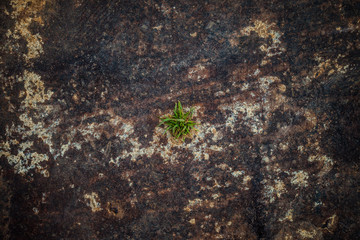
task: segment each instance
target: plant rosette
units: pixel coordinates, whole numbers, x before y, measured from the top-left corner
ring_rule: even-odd
[[[160,123],[158,126],[164,125],[166,127],[165,129],[165,133],[168,132],[176,139],[182,138],[183,141],[187,135],[188,136],[192,130],[199,130],[194,127],[199,124],[198,123],[192,120],[193,108],[190,108],[190,111],[186,112],[185,113],[183,109],[180,101],[177,102],[179,103],[175,103],[175,107],[172,115],[169,115],[164,117],[160,117]]]

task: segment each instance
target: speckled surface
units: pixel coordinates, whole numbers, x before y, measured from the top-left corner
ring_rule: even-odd
[[[0,75],[1,79],[0,156],[0,239],[359,239],[360,211],[359,200],[360,108],[360,1],[150,1],[99,1],[13,0],[0,3]],[[183,142],[174,141],[158,124],[158,117],[170,112],[178,99],[187,107],[194,106],[199,131]]]

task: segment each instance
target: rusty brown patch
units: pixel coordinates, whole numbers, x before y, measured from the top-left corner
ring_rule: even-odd
[[[108,214],[117,218],[122,219],[125,215],[124,204],[119,200],[116,200],[108,202],[107,203],[106,209]]]

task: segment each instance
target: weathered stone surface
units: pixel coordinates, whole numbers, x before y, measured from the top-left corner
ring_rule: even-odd
[[[360,33],[360,3],[355,1],[106,1],[11,0],[0,3],[1,70],[0,167],[0,238],[5,239],[360,239],[359,223],[360,85],[359,79]],[[194,106],[199,131],[183,142],[175,141],[158,126],[158,117],[170,112],[178,99],[187,107]]]

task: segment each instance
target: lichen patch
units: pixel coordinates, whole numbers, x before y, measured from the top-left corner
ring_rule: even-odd
[[[188,151],[189,157],[192,156],[194,161],[200,161],[209,160],[212,152],[219,152],[223,150],[222,146],[217,145],[223,136],[220,130],[222,126],[218,125],[211,126],[209,123],[202,123],[195,127],[199,130],[197,131],[194,130],[190,133],[191,141],[187,144],[180,139],[175,141],[169,132],[164,132],[164,128],[156,127],[153,134],[153,139],[148,147],[143,147],[136,136],[130,134],[121,135],[122,139],[131,144],[131,148],[123,150],[122,153],[115,157],[110,159],[110,162],[116,165],[119,165],[120,161],[126,159],[130,159],[132,162],[143,156],[150,157],[154,155],[159,155],[166,164],[178,164],[178,151]],[[194,117],[197,116],[196,108],[195,106]],[[131,130],[127,133],[132,133],[132,130]]]
[[[270,184],[270,181],[266,180],[261,181],[264,185],[264,190],[263,194],[266,200],[267,198],[271,204],[272,203],[274,202],[276,198],[280,198],[282,194],[286,192],[285,183],[284,185],[283,181],[279,180],[275,179],[277,180],[274,180],[274,184]]]
[[[325,155],[310,155],[308,159],[309,162],[317,162],[321,165],[320,170],[318,174],[319,177],[323,177],[325,175],[329,172],[330,172],[333,167],[334,163],[334,161],[329,157]]]
[[[90,194],[86,194],[85,193],[84,198],[87,202],[86,205],[90,207],[92,212],[94,213],[102,210],[100,201],[97,193],[93,192]]]
[[[308,173],[301,170],[292,173],[291,184],[296,185],[299,187],[307,187],[308,185],[308,177],[309,179]]]
[[[19,77],[19,82],[24,82],[24,86],[25,90],[24,92],[21,92],[19,97],[21,97],[25,94],[25,98],[22,103],[22,107],[23,109],[28,108],[36,109],[38,107],[38,103],[43,103],[51,98],[51,97],[53,93],[51,90],[45,90],[44,84],[41,80],[41,78],[38,74],[25,70],[23,74],[23,76]]]
[[[299,229],[298,229],[297,232],[302,238],[303,239],[313,239],[317,234],[316,230]]]
[[[259,37],[266,39],[271,39],[271,44],[264,44],[260,46],[260,50],[267,53],[266,57],[273,57],[271,56],[282,54],[285,50],[281,45],[281,41],[280,39],[283,34],[280,32],[275,23],[268,23],[267,21],[255,20],[252,24],[251,26],[246,27],[239,32],[244,36],[248,36],[253,32],[257,33]]]
[[[5,150],[0,150],[0,157],[5,156],[6,157],[9,164],[14,167],[14,171],[19,174],[25,175],[29,170],[34,169],[45,177],[49,177],[49,174],[47,170],[42,166],[42,162],[45,162],[49,160],[48,156],[44,154],[40,154],[36,152],[30,152],[30,148],[33,144],[33,142],[29,141],[19,144],[18,150],[16,155],[10,153],[9,149],[3,148]]]
[[[329,59],[325,59],[321,54],[316,53],[314,56],[315,59],[318,63],[318,65],[314,67],[312,71],[312,75],[310,77],[310,83],[311,81],[316,79],[323,75],[332,76],[330,75],[339,74],[345,74],[349,69],[350,71],[350,66],[342,63],[342,59],[346,56],[341,54],[340,54],[334,58]]]
[[[289,209],[286,213],[284,217],[279,219],[280,222],[286,221],[293,222],[293,219],[294,209]]]
[[[42,49],[43,42],[41,37],[38,33],[32,34],[29,28],[31,23],[35,22],[43,26],[43,21],[39,13],[44,7],[47,1],[41,0],[11,0],[10,4],[13,10],[10,16],[16,21],[15,26],[13,31],[9,30],[8,31],[7,35],[9,38],[18,39],[21,37],[26,40],[27,48],[27,52],[24,56],[25,60],[29,63],[29,60],[39,57],[42,52],[43,54],[43,47]]]
[[[41,76],[31,71],[25,70],[22,75],[16,76],[11,76],[6,79],[6,84],[3,86],[5,97],[9,102],[9,111],[15,111],[19,112],[19,119],[22,123],[18,125],[14,125],[6,126],[6,133],[7,141],[0,142],[1,155],[6,157],[10,165],[14,166],[14,172],[21,174],[27,174],[29,170],[34,169],[47,178],[49,175],[45,162],[49,160],[50,156],[42,152],[35,151],[25,146],[31,142],[27,139],[39,138],[49,149],[50,153],[55,153],[52,143],[52,136],[55,127],[59,124],[58,119],[46,127],[43,120],[54,110],[52,106],[45,103],[52,97],[53,92],[45,87],[44,83],[41,79]],[[39,33],[33,33],[30,29],[31,24],[43,25],[43,21],[40,13],[47,2],[43,0],[11,0],[10,5],[12,9],[11,13],[6,14],[15,20],[14,28],[7,31],[6,35],[8,39],[5,43],[6,49],[10,54],[19,54],[16,48],[19,44],[20,38],[26,41],[27,51],[22,55],[27,63],[27,66],[32,66],[32,59],[38,58],[43,51],[42,47],[43,43],[42,38]],[[4,86],[11,90],[16,83],[22,83],[24,88],[20,92],[18,97],[23,99],[18,109],[11,104],[9,96],[10,92],[5,91]],[[13,140],[18,138],[20,134],[22,143],[15,143]],[[6,149],[2,146],[8,146]]]
[[[225,126],[229,128],[234,133],[238,125],[241,119],[243,124],[244,124],[250,128],[253,134],[258,134],[262,133],[264,129],[263,122],[261,119],[261,106],[259,103],[255,103],[243,101],[237,101],[231,104],[224,104],[219,106],[220,109],[224,111],[228,110],[229,112],[226,117]]]
[[[55,153],[55,149],[53,148],[52,137],[55,128],[60,122],[56,121],[46,127],[44,123],[41,121],[42,117],[47,115],[49,111],[40,111],[44,108],[39,106],[38,109],[33,112],[40,120],[35,123],[33,119],[25,112],[20,115],[19,118],[22,122],[22,124],[9,126],[6,126],[6,136],[8,140],[0,142],[1,156],[5,156],[10,165],[14,166],[14,171],[19,174],[25,175],[32,169],[34,169],[45,177],[49,176],[48,169],[47,171],[45,162],[49,161],[49,156],[44,153],[40,153],[31,149],[33,142],[26,140],[35,136],[48,146],[50,153]],[[17,141],[19,135],[21,135],[23,139],[21,143]],[[22,104],[21,108],[26,109],[30,109],[25,107]],[[17,153],[13,154],[14,150]],[[43,116],[37,116],[41,114]]]
[[[188,72],[187,78],[196,81],[200,81],[206,79],[210,77],[210,71],[208,67],[203,65],[204,64],[197,64],[197,65],[189,69]]]
[[[39,57],[42,52],[43,54],[43,47],[42,49],[43,42],[41,37],[38,33],[32,34],[29,28],[31,23],[35,22],[43,26],[43,21],[39,13],[43,9],[45,5],[46,1],[42,0],[18,0],[20,1],[11,0],[10,4],[13,10],[11,14],[11,18],[15,19],[15,26],[13,31],[8,30],[7,34],[8,38],[19,39],[21,36],[26,42],[27,50],[28,50],[24,57],[27,62],[30,63],[29,60]]]

